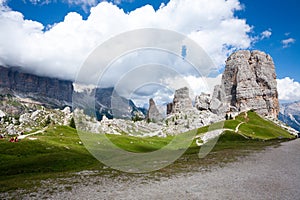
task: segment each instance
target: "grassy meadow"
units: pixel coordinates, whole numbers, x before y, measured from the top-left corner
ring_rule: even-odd
[[[39,185],[41,180],[63,176],[68,176],[68,174],[84,170],[95,170],[102,171],[107,168],[91,155],[82,143],[75,129],[65,126],[51,126],[42,133],[30,137],[37,139],[32,140],[28,137],[16,143],[12,143],[8,142],[9,138],[0,139],[0,192],[12,191],[18,189],[28,189]],[[263,119],[254,112],[248,111],[247,116],[243,113],[233,120],[227,120],[224,124],[224,130],[212,152],[209,156],[212,157],[217,155],[213,152],[224,152],[230,150],[242,149],[251,146],[255,147],[260,146],[264,146],[271,143],[265,141],[284,141],[295,138],[287,132],[271,122]],[[149,152],[157,150],[167,145],[173,140],[173,136],[169,136],[165,138],[157,137],[149,137],[145,138],[131,137],[127,135],[108,135],[107,137],[116,145],[125,150],[138,153]],[[185,159],[184,165],[189,165],[187,158],[194,157],[195,159],[200,147],[196,145],[195,140],[192,140],[190,146],[183,156],[174,165],[180,166]],[[174,147],[180,149],[185,142],[185,134],[189,135],[191,133],[187,132],[182,134],[179,138],[179,142]],[[208,131],[210,127],[202,127],[197,130],[197,135],[202,134]],[[240,124],[238,132],[236,134],[235,129]],[[105,171],[109,173],[110,168]],[[177,149],[170,149],[175,151]]]

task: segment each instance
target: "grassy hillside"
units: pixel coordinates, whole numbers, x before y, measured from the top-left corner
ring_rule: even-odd
[[[269,140],[271,139],[296,138],[288,132],[272,122],[264,119],[259,116],[258,114],[252,111],[248,111],[247,114],[243,113],[238,116],[235,120],[229,120],[225,122],[224,127],[230,129],[235,129],[232,127],[236,127],[237,124],[243,122],[240,126],[238,132],[243,135],[249,138],[256,139]]]
[[[49,127],[45,132],[32,136],[37,140],[30,140],[26,138],[17,143],[12,143],[8,142],[8,138],[0,139],[0,192],[11,190],[18,188],[31,187],[32,183],[27,180],[38,180],[50,177],[56,177],[67,172],[73,172],[83,170],[102,170],[103,165],[94,158],[86,149],[80,140],[76,130],[72,128],[64,126]],[[224,131],[213,151],[218,151],[230,148],[235,149],[247,145],[257,145],[261,140],[284,139],[290,139],[295,137],[271,122],[265,120],[260,117],[254,112],[248,112],[247,115],[242,114],[234,120],[225,121],[224,126]],[[132,137],[124,135],[120,136],[116,135],[108,135],[109,139],[118,146],[128,151],[135,152],[145,152],[154,151],[161,148],[171,142],[174,137],[158,138],[160,137],[142,138]],[[200,148],[196,144],[195,139],[185,154],[197,154]],[[173,148],[180,149],[185,141],[190,132],[180,135],[180,141]],[[202,134],[207,131],[210,127],[203,127],[198,130],[197,134]],[[236,134],[235,129],[240,124],[238,132]]]
[[[230,132],[234,133],[236,130],[236,128],[239,124],[238,132],[236,133],[249,139],[270,140],[275,139],[290,139],[295,138],[295,136],[290,134],[289,132],[283,129],[279,126],[270,121],[266,120],[261,117],[256,113],[252,111],[248,111],[247,113],[242,113],[239,115],[234,119],[230,120],[226,120],[224,123],[223,129],[226,129],[226,133]],[[215,130],[208,126],[206,126],[198,129],[198,134],[202,134],[208,131],[209,130]],[[232,136],[227,139],[234,140]],[[217,126],[215,127],[219,127],[221,126]]]

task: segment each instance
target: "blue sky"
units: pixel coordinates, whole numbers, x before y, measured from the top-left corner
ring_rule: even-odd
[[[282,94],[284,100],[291,100],[300,99],[300,95],[294,95],[300,92],[300,62],[299,56],[300,48],[300,34],[299,25],[300,11],[299,13],[300,3],[296,0],[288,0],[284,1],[278,0],[229,0],[232,4],[225,5],[225,1],[221,4],[222,0],[207,1],[203,0],[199,0],[199,2],[208,2],[214,6],[212,2],[216,3],[216,11],[220,6],[224,6],[223,10],[228,9],[220,19],[227,18],[229,22],[236,21],[228,27],[236,26],[236,32],[227,32],[221,29],[226,34],[232,34],[237,32],[236,41],[230,38],[222,43],[214,49],[208,48],[208,53],[211,53],[217,64],[224,62],[225,56],[233,50],[229,48],[222,53],[222,45],[245,49],[256,49],[264,51],[268,53],[272,56],[275,63],[278,79],[282,79],[281,88],[292,88],[290,93],[286,94]],[[159,10],[162,3],[170,7],[170,12],[164,11],[171,20],[174,13],[174,25],[167,24],[175,30],[189,35],[194,36],[193,32],[197,26],[201,26],[201,21],[196,25],[197,18],[188,18],[189,12],[185,9],[192,8],[191,16],[197,16],[197,9],[201,12],[207,13],[201,9],[201,5],[196,8],[185,6],[186,8],[181,10],[175,6],[168,5],[169,0],[113,0],[109,1],[115,6],[124,10],[123,14],[113,7],[106,4],[101,6],[97,6],[100,0],[47,0],[0,0],[6,7],[5,13],[8,7],[10,11],[16,11],[24,16],[24,19],[19,18],[20,23],[26,23],[23,19],[41,23],[42,24],[32,23],[26,26],[31,28],[31,33],[21,30],[27,35],[25,39],[20,39],[24,45],[23,49],[27,47],[27,40],[32,41],[34,44],[36,40],[41,41],[43,37],[49,37],[55,42],[59,43],[59,39],[54,37],[63,37],[73,34],[68,32],[66,27],[86,26],[88,17],[91,16],[91,7],[98,7],[93,11],[93,16],[103,17],[101,28],[108,27],[109,32],[99,34],[104,38],[119,32],[115,30],[114,24],[118,24],[113,19],[119,20],[128,17],[129,13],[133,13],[148,4],[152,6],[155,11]],[[46,49],[49,54],[39,55],[40,63],[48,59],[46,56],[50,55],[49,60],[57,57],[57,68],[61,67],[58,63],[74,65],[69,58],[62,59],[49,49]],[[128,19],[130,26],[134,27],[136,26],[131,24],[137,24],[141,23],[138,18],[142,18],[144,15],[137,12]],[[20,52],[18,56],[22,58],[23,62],[21,64],[37,66],[42,64],[36,63],[30,58],[24,58]],[[77,48],[87,49],[86,53],[92,49],[93,45],[88,46],[66,43]],[[155,16],[151,10],[144,8],[145,21],[151,25],[151,20],[146,17],[147,13]],[[184,25],[176,24],[180,19],[181,13],[188,28],[185,29]],[[214,12],[214,8],[208,7],[208,11],[217,16],[218,12]],[[204,20],[203,27],[207,27],[211,28],[209,22]],[[7,61],[10,55],[4,55],[6,60],[1,62],[12,64]],[[234,3],[240,2],[242,9],[238,9]],[[164,28],[165,23],[159,22],[158,28]],[[70,77],[72,73],[66,70],[63,74]],[[80,15],[67,15],[71,12],[75,12]],[[196,5],[195,1],[187,0],[185,1]],[[203,45],[213,46],[209,43],[204,41]],[[178,2],[185,0],[172,0],[171,3]],[[33,58],[38,50],[31,52]],[[29,37],[36,34],[39,35],[33,39]],[[110,13],[105,13],[104,7],[108,9]],[[234,18],[227,13],[232,11]],[[34,69],[36,73],[44,70]],[[181,6],[184,4],[177,3],[177,7]],[[9,34],[2,33],[7,38]],[[52,75],[56,72],[46,72]],[[103,16],[101,13],[96,14],[96,12],[104,12]],[[60,26],[52,26],[60,23]],[[14,38],[17,42],[20,38]],[[48,42],[43,41],[46,46]],[[221,27],[214,27],[217,30]],[[14,46],[18,48],[18,43]],[[77,63],[82,62],[78,59]],[[87,41],[92,43],[96,41]],[[164,20],[163,16],[160,20]],[[67,48],[64,52],[68,52]],[[245,25],[242,20],[245,20]]]
[[[241,0],[240,2],[245,5],[245,9],[237,14],[245,19],[246,17],[248,23],[253,26],[256,33],[262,32],[265,30],[270,29],[272,33],[271,37],[269,39],[258,42],[252,47],[255,49],[259,49],[268,52],[273,57],[276,67],[277,73],[279,78],[288,77],[293,77],[295,80],[300,81],[300,60],[299,56],[300,50],[300,33],[299,24],[300,14],[299,10],[300,6],[300,2],[296,0],[287,0],[283,1],[279,0]],[[291,38],[296,41],[285,48],[283,46],[282,41]]]

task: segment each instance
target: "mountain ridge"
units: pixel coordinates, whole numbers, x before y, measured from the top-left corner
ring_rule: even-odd
[[[280,120],[293,128],[300,132],[300,101],[296,101],[294,102],[281,104],[281,106],[279,116],[279,120]]]
[[[4,95],[8,94],[22,99],[28,98],[32,100],[31,101],[49,108],[58,108],[62,109],[67,106],[71,107],[72,105],[74,95],[80,95],[76,90],[75,92],[74,84],[72,81],[66,80],[61,80],[61,79],[35,75],[24,71],[21,67],[9,67],[0,66],[0,94]],[[113,93],[113,88],[94,88],[90,91],[93,95],[90,97],[95,99],[96,104],[94,109],[96,110],[97,119],[101,120],[104,115],[109,118],[113,118],[113,113],[111,109],[111,97]],[[122,104],[126,103],[133,111],[140,111],[145,114],[144,110],[139,108],[134,104],[132,100],[128,100],[120,96],[116,95]],[[81,91],[82,97],[89,94]],[[135,113],[130,113],[133,115]]]

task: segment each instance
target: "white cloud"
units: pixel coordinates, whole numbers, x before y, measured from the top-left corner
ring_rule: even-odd
[[[261,39],[266,39],[271,37],[272,33],[270,29],[268,30],[266,30],[261,33]]]
[[[99,0],[63,0],[69,4],[74,5],[80,5],[87,14],[88,12],[88,11],[92,6],[96,6],[99,2]]]
[[[288,77],[286,77],[282,79],[277,79],[277,83],[279,98],[279,100],[284,101],[295,101],[300,100],[300,83]]]
[[[239,19],[234,15],[235,11],[241,9],[241,7],[238,0],[171,0],[167,5],[162,7],[156,11],[149,5],[137,9],[129,13],[124,13],[124,11],[111,3],[102,2],[91,9],[91,13],[87,20],[83,20],[81,16],[77,13],[72,12],[65,16],[64,21],[45,28],[41,23],[29,20],[25,20],[21,13],[5,9],[1,5],[0,18],[0,64],[12,66],[20,66],[40,75],[45,75],[49,76],[74,80],[75,76],[81,65],[93,49],[104,41],[119,33],[140,28],[160,28],[172,30],[185,34],[200,44],[203,48],[213,60],[218,67],[223,66],[228,54],[237,49],[250,47],[252,40],[248,34],[251,30],[251,28],[244,19]],[[83,1],[93,6],[95,0]],[[81,0],[69,0],[70,2],[77,3],[84,2]]]
[[[291,47],[289,46],[297,41],[293,38],[289,38],[287,39],[281,41],[281,42],[283,46],[283,48],[286,48]]]
[[[122,3],[123,2],[130,2],[130,3],[134,1],[135,0],[114,0],[114,2],[113,0],[114,4],[118,5]]]
[[[11,10],[5,5],[7,4],[7,0],[0,0],[0,11],[3,11],[1,12],[6,11]]]

